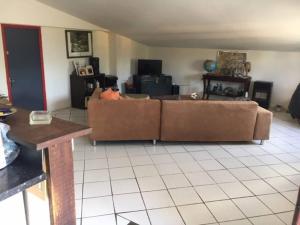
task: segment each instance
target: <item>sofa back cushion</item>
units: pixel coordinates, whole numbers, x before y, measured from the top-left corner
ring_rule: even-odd
[[[92,96],[88,103],[88,123],[92,130],[90,138],[96,140],[110,141],[117,140],[148,140],[159,139],[160,133],[160,121],[161,105],[159,100],[134,100],[136,99],[128,100],[123,99],[116,101],[104,100],[100,100]]]
[[[257,103],[250,101],[198,101],[186,100],[172,101],[164,100],[162,103],[161,128],[161,140],[170,141],[249,141],[253,139],[254,130],[257,112]]]

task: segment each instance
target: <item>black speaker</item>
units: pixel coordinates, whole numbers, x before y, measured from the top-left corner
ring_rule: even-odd
[[[272,82],[260,81],[255,81],[253,87],[253,89],[252,100],[257,102],[259,105],[260,106],[267,109],[270,107],[270,103],[272,91],[273,84]]]
[[[179,95],[180,90],[180,86],[178,85],[172,85],[172,95]]]
[[[89,63],[93,68],[95,76],[96,75],[100,74],[100,69],[99,58],[97,57],[89,57]]]

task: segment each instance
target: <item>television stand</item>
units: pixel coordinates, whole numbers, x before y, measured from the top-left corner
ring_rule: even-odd
[[[172,94],[172,76],[166,75],[134,75],[133,78],[133,87],[135,88],[136,92],[136,93],[143,94],[147,94],[151,96],[155,96],[170,95]]]

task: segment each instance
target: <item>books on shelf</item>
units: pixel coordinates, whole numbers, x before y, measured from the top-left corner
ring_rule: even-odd
[[[46,111],[32,111],[29,116],[30,125],[36,125],[51,124],[52,118],[52,116],[50,112]]]

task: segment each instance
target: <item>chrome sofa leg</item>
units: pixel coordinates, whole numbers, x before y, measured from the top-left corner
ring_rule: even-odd
[[[91,144],[94,146],[96,146],[97,143],[96,140],[92,140]]]
[[[260,141],[260,145],[264,145],[264,142],[266,141],[262,140]]]
[[[71,139],[72,152],[74,152],[74,148],[75,150],[74,145],[75,147],[74,143],[74,139]]]
[[[157,142],[154,138],[153,143],[153,145],[156,145]]]

